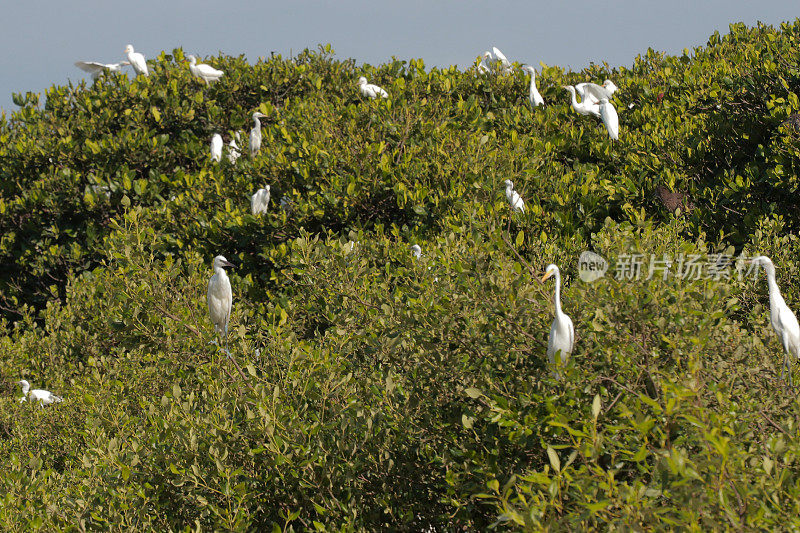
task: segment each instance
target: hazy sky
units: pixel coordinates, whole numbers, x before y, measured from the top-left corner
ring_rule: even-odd
[[[4,3],[0,46],[0,106],[8,111],[16,109],[11,100],[11,92],[42,91],[51,84],[80,79],[84,73],[72,65],[77,60],[116,62],[124,59],[123,48],[130,42],[149,59],[181,45],[188,54],[215,55],[220,51],[232,55],[245,54],[251,62],[274,51],[285,55],[322,43],[331,43],[338,57],[371,63],[384,62],[394,55],[401,59],[423,58],[427,66],[468,65],[483,51],[495,44],[513,61],[550,64],[580,69],[591,62],[630,66],[636,55],[652,48],[672,53],[704,44],[715,29],[727,34],[728,23],[741,21],[751,25],[758,21],[775,25],[800,15],[798,0],[673,0],[539,1],[420,0],[324,1],[292,0],[283,2],[182,0],[136,0],[123,3],[105,0],[69,0],[62,2],[27,0]]]

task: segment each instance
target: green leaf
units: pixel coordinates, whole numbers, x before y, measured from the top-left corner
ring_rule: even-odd
[[[556,452],[549,444],[547,447],[547,452],[551,466],[557,473],[560,473],[560,467],[561,469],[560,460]]]
[[[466,390],[465,388],[465,393],[471,398],[475,399],[481,396],[482,394],[481,390],[476,388],[467,388]]]
[[[593,401],[592,410],[592,414],[595,421],[598,417],[600,413],[601,409],[601,399],[599,395],[600,394],[596,394]]]

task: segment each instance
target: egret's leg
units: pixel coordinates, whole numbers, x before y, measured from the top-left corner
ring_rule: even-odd
[[[226,323],[224,327],[225,339],[225,349],[226,353],[229,358],[231,357],[231,354],[229,350],[228,331],[228,324]]]

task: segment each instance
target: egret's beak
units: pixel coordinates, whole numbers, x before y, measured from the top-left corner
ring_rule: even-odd
[[[550,270],[552,271],[547,272],[541,279],[542,282],[546,281],[546,280],[552,276],[555,271],[554,270]]]
[[[223,267],[228,267],[235,268],[235,265],[227,261],[223,261],[222,264]]]

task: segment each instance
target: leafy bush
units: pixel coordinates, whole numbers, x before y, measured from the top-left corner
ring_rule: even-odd
[[[650,50],[627,68],[592,67],[578,73],[543,65],[537,81],[548,107],[529,109],[526,76],[481,77],[473,70],[426,68],[419,59],[372,66],[334,59],[330,47],[247,64],[242,57],[208,58],[227,75],[209,88],[189,75],[180,49],[156,58],[149,79],[109,74],[93,84],[51,88],[42,107],[34,94],[15,98],[21,108],[0,122],[0,229],[3,398],[0,410],[0,524],[6,529],[300,530],[401,529],[779,529],[795,524],[798,405],[777,380],[783,354],[769,323],[767,291],[761,275],[690,280],[674,274],[620,280],[621,256],[637,253],[646,258],[769,254],[778,266],[778,281],[791,307],[797,302],[798,222],[794,203],[799,137],[787,118],[798,111],[797,22],[774,27],[732,25],[728,34],[675,58]],[[579,342],[561,380],[553,378],[545,358],[553,286],[537,281],[550,261],[562,267],[562,304],[575,323]],[[232,361],[218,351],[204,305],[210,258],[220,252],[233,261],[234,308],[230,330]],[[562,85],[609,78],[616,82],[622,137],[612,144],[599,122],[573,113]],[[247,133],[255,109],[265,114],[263,146],[258,156],[212,163],[207,153],[211,134]],[[47,409],[18,401],[17,379],[63,394],[65,402]],[[588,248],[612,261],[606,276],[589,284],[579,279],[576,258]],[[656,202],[656,186],[685,192],[695,208],[673,214]],[[360,99],[354,82],[361,73],[388,90],[389,100]],[[263,218],[249,213],[249,194],[271,184],[272,206]],[[501,184],[510,177],[526,201],[527,213],[511,215]],[[408,248],[416,242],[424,253],[416,260]]]

